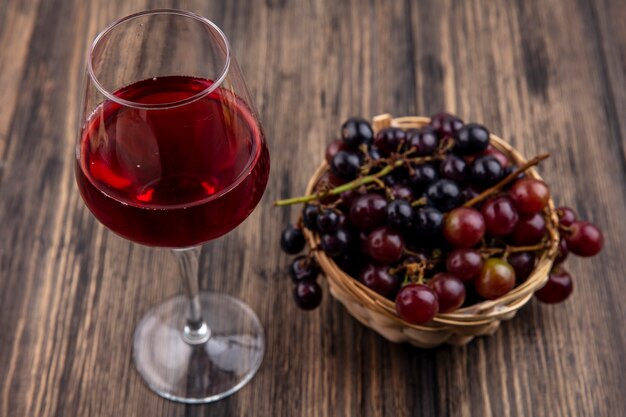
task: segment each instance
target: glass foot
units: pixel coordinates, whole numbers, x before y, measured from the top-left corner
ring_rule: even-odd
[[[154,392],[167,399],[185,403],[208,403],[218,400],[234,393],[244,386],[256,373],[263,359],[265,347],[265,341],[263,329],[257,316],[246,304],[228,295],[203,292],[200,296],[203,317],[210,331],[210,336],[205,343],[192,345],[183,340],[183,328],[185,327],[188,302],[184,296],[175,297],[149,311],[142,319],[135,331],[133,345],[133,354],[136,367],[146,383]]]

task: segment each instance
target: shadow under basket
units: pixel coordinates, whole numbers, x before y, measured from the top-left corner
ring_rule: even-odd
[[[501,321],[513,318],[519,309],[529,302],[535,292],[545,284],[558,250],[559,239],[558,228],[558,218],[551,198],[544,213],[546,220],[550,245],[538,260],[535,268],[527,280],[499,299],[485,301],[444,314],[438,314],[431,322],[421,325],[413,325],[402,320],[396,313],[394,302],[378,294],[341,270],[335,262],[322,251],[315,251],[315,256],[327,279],[331,295],[341,302],[351,315],[364,325],[372,329],[389,341],[396,343],[407,342],[420,348],[431,348],[443,344],[464,345],[470,342],[474,337],[493,334],[499,327]],[[407,117],[393,118],[387,114],[374,117],[373,122],[374,131],[391,126],[407,129],[412,128],[419,128],[429,123],[430,117]],[[492,145],[507,156],[517,165],[523,165],[526,161],[524,157],[502,139],[492,134],[490,140]],[[318,180],[329,168],[325,162],[316,171],[307,185],[306,194],[313,193]],[[307,243],[312,247],[319,245],[319,235],[304,228]],[[525,173],[532,178],[542,179],[533,167]]]

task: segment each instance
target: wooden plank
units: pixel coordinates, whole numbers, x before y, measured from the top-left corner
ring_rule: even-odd
[[[612,416],[626,413],[624,355],[626,351],[625,309],[620,296],[626,227],[618,215],[626,210],[624,124],[618,118],[625,104],[625,8],[619,0],[568,2],[564,0],[469,2],[437,1],[245,1],[75,1],[26,2],[8,0],[0,5],[0,66],[0,87],[6,108],[0,114],[0,150],[7,167],[0,189],[0,214],[4,237],[0,243],[0,415],[22,416],[415,416]],[[458,112],[464,119],[481,121],[529,155],[549,150],[553,157],[541,167],[558,201],[566,202],[607,231],[605,253],[592,261],[568,260],[577,288],[570,302],[549,308],[533,302],[492,337],[480,339],[465,347],[424,350],[388,343],[353,320],[327,292],[321,309],[310,313],[299,312],[291,301],[291,285],[284,271],[290,258],[280,253],[277,244],[281,228],[297,217],[297,208],[275,209],[272,200],[302,192],[309,176],[321,161],[326,142],[336,135],[341,121],[350,115],[433,113],[444,108]],[[203,253],[201,287],[230,293],[248,302],[267,327],[267,354],[256,378],[237,395],[209,406],[186,406],[162,400],[147,389],[133,367],[130,348],[135,323],[153,306],[180,291],[174,260],[166,251],[134,246],[100,227],[81,202],[74,185],[72,160],[85,50],[95,34],[111,20],[148,7],[183,7],[209,17],[226,31],[258,105],[272,154],[272,172],[266,195],[254,214],[231,234],[207,246]]]

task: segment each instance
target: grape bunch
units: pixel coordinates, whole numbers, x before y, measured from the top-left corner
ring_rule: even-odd
[[[538,260],[550,247],[550,234],[547,210],[551,195],[547,184],[526,174],[527,170],[548,156],[538,156],[520,167],[490,143],[490,133],[485,126],[475,123],[466,124],[459,118],[446,112],[431,116],[429,124],[419,129],[383,128],[375,134],[370,124],[363,118],[350,118],[341,126],[341,137],[327,145],[325,157],[330,168],[319,178],[314,194],[278,201],[276,206],[304,203],[298,224],[286,227],[281,236],[281,247],[287,254],[298,254],[305,248],[304,227],[319,236],[319,245],[293,260],[288,270],[294,283],[294,298],[299,307],[309,310],[319,306],[323,292],[316,280],[321,270],[314,257],[314,251],[323,251],[346,273],[380,295],[394,301],[398,316],[409,323],[420,324],[429,322],[439,313],[449,313],[465,306],[502,297],[530,277]],[[585,257],[593,256],[602,249],[603,238],[599,228],[579,218],[571,208],[561,207],[556,210],[559,218],[558,233],[560,239],[557,255],[545,286],[534,294],[543,303],[557,303],[563,301],[573,292],[573,280],[562,264],[570,253]]]

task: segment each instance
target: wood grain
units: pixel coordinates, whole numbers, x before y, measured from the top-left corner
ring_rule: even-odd
[[[626,3],[620,0],[414,1],[247,0],[213,2],[165,0],[149,1],[9,0],[0,3],[0,158],[5,169],[0,184],[0,416],[448,416],[626,416],[626,329],[626,308],[623,299],[626,234],[626,122],[621,119],[626,110]],[[541,167],[558,201],[569,204],[606,230],[606,249],[592,261],[568,260],[577,287],[574,296],[564,305],[548,307],[533,302],[492,337],[479,339],[467,347],[426,350],[391,344],[359,325],[329,296],[318,311],[302,314],[293,305],[284,268],[289,259],[278,251],[279,230],[296,216],[296,209],[274,209],[272,200],[301,192],[342,120],[351,114],[428,114],[444,108],[456,112],[465,119],[481,121],[528,155],[546,151],[554,156]],[[233,233],[204,248],[201,287],[224,291],[248,302],[266,325],[268,352],[258,376],[237,395],[209,406],[185,406],[159,399],[143,385],[131,362],[132,328],[150,307],[180,291],[174,260],[166,251],[132,245],[100,227],[83,205],[74,186],[72,159],[86,47],[99,29],[118,17],[150,7],[177,7],[196,11],[215,21],[229,37],[256,101],[270,142],[273,170],[265,197],[253,215]]]

